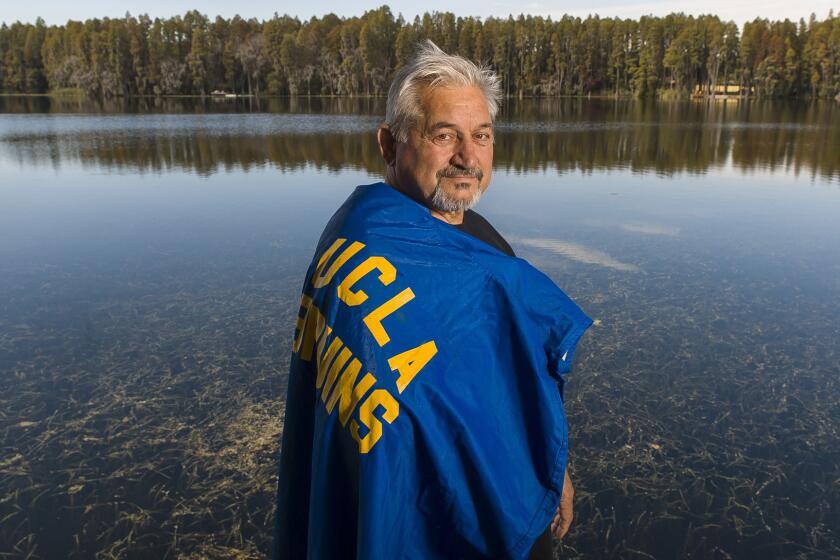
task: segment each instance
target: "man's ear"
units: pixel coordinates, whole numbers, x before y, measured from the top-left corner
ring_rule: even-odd
[[[396,139],[387,124],[382,124],[377,130],[376,136],[380,152],[387,165],[392,167],[395,163],[396,157]]]

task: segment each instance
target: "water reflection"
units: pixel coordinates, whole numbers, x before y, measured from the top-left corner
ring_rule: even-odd
[[[568,100],[551,102],[543,101],[511,103],[498,125],[495,167],[511,171],[591,171],[620,169],[669,175],[684,172],[701,174],[728,167],[742,171],[765,170],[834,178],[840,176],[840,111],[835,104],[709,103],[659,103]],[[207,175],[223,170],[269,165],[282,170],[295,170],[309,164],[326,170],[357,169],[380,174],[383,166],[372,133],[379,121],[380,100],[276,99],[262,102],[275,113],[242,113],[241,101],[233,102],[228,113],[217,113],[212,102],[193,104],[193,114],[122,115],[6,115],[0,118],[0,157],[31,166],[70,163],[110,170],[154,171],[180,169]],[[43,98],[12,101],[5,98],[6,110],[20,110],[14,103],[45,104],[44,111],[56,109],[52,104],[67,103]],[[166,105],[174,100],[151,100]],[[178,104],[163,109],[173,112]],[[137,105],[125,108],[140,111]]]
[[[17,557],[261,558],[270,550],[276,459],[291,336],[301,279],[323,225],[354,185],[377,180],[381,168],[371,132],[381,111],[373,100],[276,100],[277,106],[223,105],[169,99],[156,108],[126,105],[65,107],[58,101],[32,99],[45,113],[0,115],[0,470],[0,550]],[[793,177],[797,169],[837,178],[837,113],[834,105],[710,104],[545,100],[508,105],[502,120],[492,189],[479,208],[524,256],[562,285],[598,322],[581,346],[566,392],[577,494],[576,521],[560,552],[563,558],[654,556],[658,558],[840,557],[840,378],[837,374],[840,303],[840,190]]]
[[[512,243],[538,249],[542,249],[577,262],[599,266],[619,271],[632,272],[639,272],[639,268],[632,264],[622,262],[599,250],[583,246],[579,244],[557,239],[511,237]]]
[[[311,97],[279,98],[222,98],[208,97],[204,98],[174,97],[169,98],[145,97],[98,99],[82,96],[26,96],[0,95],[0,113],[34,114],[39,113],[117,114],[121,113],[140,114],[197,114],[265,112],[270,113],[338,114],[384,115],[384,99],[360,97],[350,98]]]
[[[643,223],[625,223],[620,225],[621,228],[626,231],[650,235],[661,235],[673,237],[678,236],[681,228],[659,224]]]

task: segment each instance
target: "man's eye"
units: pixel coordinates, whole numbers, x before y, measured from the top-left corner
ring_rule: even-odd
[[[453,142],[456,138],[454,134],[448,133],[440,133],[433,137],[433,141],[437,144],[448,144]]]
[[[475,134],[474,138],[479,142],[489,142],[492,138],[490,134],[482,132],[483,133],[479,133]]]

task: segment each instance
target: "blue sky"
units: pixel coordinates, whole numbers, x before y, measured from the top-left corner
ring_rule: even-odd
[[[816,0],[801,2],[786,0],[678,0],[651,1],[641,0],[575,0],[559,1],[463,0],[457,2],[434,0],[395,0],[388,2],[378,2],[359,0],[345,0],[338,3],[333,0],[282,1],[252,0],[248,2],[235,2],[216,0],[145,0],[138,2],[115,0],[86,0],[82,3],[54,0],[3,0],[0,22],[33,21],[40,15],[49,24],[63,24],[69,19],[85,19],[95,17],[122,17],[127,11],[134,15],[146,13],[153,17],[167,17],[195,9],[214,18],[217,14],[228,18],[238,13],[242,17],[270,18],[274,12],[285,13],[302,18],[333,12],[341,16],[360,15],[366,10],[387,3],[395,14],[402,13],[407,19],[425,11],[451,11],[457,14],[487,17],[521,13],[557,17],[567,13],[583,17],[595,13],[604,17],[622,17],[635,19],[646,14],[660,15],[680,11],[691,14],[711,13],[740,24],[758,16],[773,19],[807,19],[812,12],[820,19],[824,19],[831,8],[840,13],[840,0]]]

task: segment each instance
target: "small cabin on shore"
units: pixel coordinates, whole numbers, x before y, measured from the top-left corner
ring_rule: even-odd
[[[699,97],[715,95],[716,96],[740,96],[749,95],[752,93],[751,88],[744,87],[739,84],[725,84],[717,84],[713,89],[708,86],[696,86],[692,94],[693,97]]]
[[[219,97],[232,98],[237,97],[237,93],[227,92],[223,90],[213,90],[210,95],[214,97]]]

